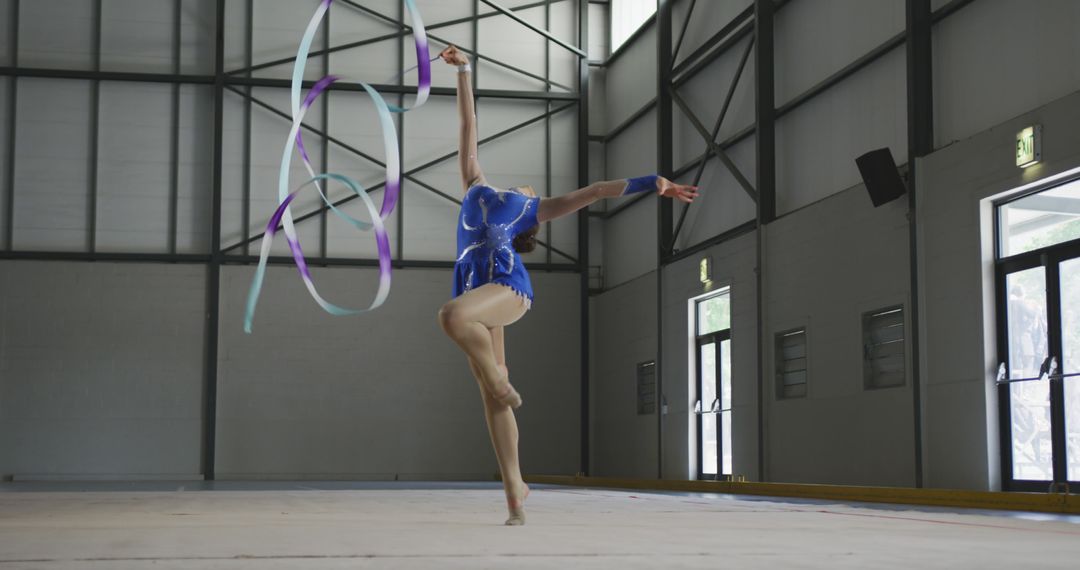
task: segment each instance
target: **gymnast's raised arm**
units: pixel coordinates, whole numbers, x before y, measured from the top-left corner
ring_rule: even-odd
[[[470,79],[468,58],[457,48],[452,45],[439,54],[448,64],[458,66],[459,70],[457,77],[457,102],[460,124],[459,147],[459,165],[464,189],[467,190],[474,185],[486,182],[478,160],[477,128],[474,102]]]
[[[662,177],[649,175],[635,178],[596,182],[588,186],[561,196],[540,199],[537,214],[537,222],[541,223],[564,216],[584,208],[601,199],[618,197],[641,192],[656,191],[663,197],[672,198],[688,203],[698,196],[698,188],[694,186],[676,184]]]

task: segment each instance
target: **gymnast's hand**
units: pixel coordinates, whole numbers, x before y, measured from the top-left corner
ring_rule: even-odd
[[[686,203],[690,203],[699,195],[697,186],[684,185],[675,183],[663,177],[658,177],[656,182],[659,194],[664,197],[677,199]]]
[[[455,66],[468,64],[469,61],[465,54],[459,50],[456,46],[450,45],[439,54],[441,58],[449,64]]]

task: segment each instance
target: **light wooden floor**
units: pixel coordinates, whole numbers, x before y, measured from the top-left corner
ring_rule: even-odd
[[[1080,563],[1080,517],[988,511],[968,511],[678,493],[647,493],[536,485],[528,503],[529,523],[523,527],[504,527],[502,492],[495,484],[405,484],[320,483],[92,485],[10,483],[0,486],[0,569],[158,569],[521,568],[908,568],[1077,568]]]

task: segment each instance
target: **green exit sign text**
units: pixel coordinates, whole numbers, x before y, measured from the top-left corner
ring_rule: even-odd
[[[1023,168],[1037,164],[1041,159],[1041,133],[1042,129],[1041,125],[1034,125],[1025,128],[1018,133],[1016,141],[1016,166]]]

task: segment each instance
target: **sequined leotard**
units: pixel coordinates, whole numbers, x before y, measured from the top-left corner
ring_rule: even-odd
[[[533,293],[528,273],[512,243],[514,237],[536,225],[537,209],[540,199],[528,196],[513,190],[498,190],[488,185],[475,185],[467,191],[461,207],[457,232],[457,256],[454,272],[453,297],[488,283],[496,283],[509,287],[532,302]]]

